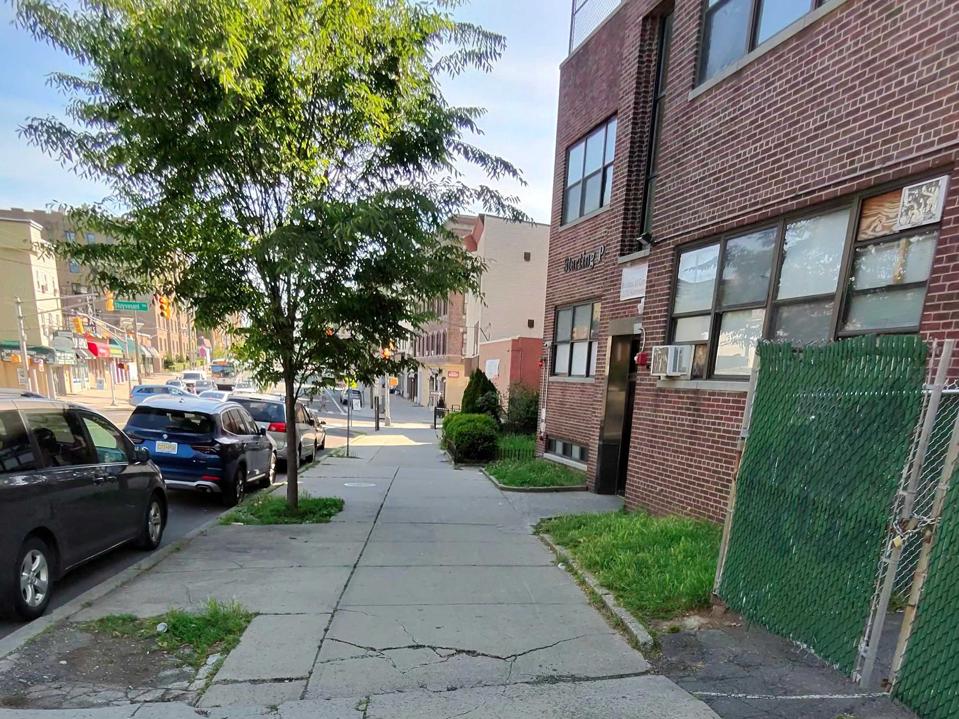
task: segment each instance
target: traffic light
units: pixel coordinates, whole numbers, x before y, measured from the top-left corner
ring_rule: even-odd
[[[111,291],[107,291],[105,294],[104,303],[104,307],[106,311],[110,312],[114,312],[114,293]]]
[[[172,305],[170,299],[166,296],[160,296],[158,301],[159,303],[160,313],[161,317],[168,319],[172,318]]]
[[[73,328],[74,333],[81,335],[85,333],[85,328],[81,317],[76,316],[72,318],[72,322]]]

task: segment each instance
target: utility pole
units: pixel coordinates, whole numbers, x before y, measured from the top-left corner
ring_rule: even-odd
[[[22,302],[20,297],[16,297],[17,318],[20,346],[21,360],[27,379],[28,386],[31,391],[37,392],[33,376],[31,375],[29,367],[29,359],[22,307]]]
[[[384,392],[384,399],[383,403],[384,411],[384,426],[388,427],[391,426],[390,405],[390,395],[389,378],[387,374],[384,374],[383,380]]]
[[[137,318],[137,311],[135,308],[132,312],[133,321],[134,361],[136,370],[138,384],[143,382],[143,377],[141,373],[139,350],[139,338]]]

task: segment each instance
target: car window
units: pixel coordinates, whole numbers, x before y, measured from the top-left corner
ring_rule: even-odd
[[[295,407],[295,413],[296,423],[301,424],[309,424],[309,420],[304,409],[303,405],[297,404]]]
[[[101,463],[125,463],[130,461],[126,441],[118,430],[101,419],[87,414],[82,414],[82,420],[92,440],[97,456],[97,461]]]
[[[14,410],[0,411],[0,473],[6,473],[24,471],[35,469],[37,465],[33,448],[18,412]]]
[[[258,433],[258,429],[252,418],[246,410],[242,408],[238,408],[230,411],[236,416],[237,422],[242,429],[242,433],[246,435],[255,435]]]
[[[42,465],[55,467],[89,464],[95,462],[95,454],[89,443],[79,418],[75,413],[61,410],[36,410],[25,412],[25,418],[28,426],[35,438],[39,449]]]
[[[204,413],[139,405],[132,413],[128,422],[131,427],[169,432],[177,432],[195,434],[211,434],[214,427],[212,416]]]
[[[285,408],[283,403],[252,399],[242,398],[235,398],[234,401],[243,406],[251,415],[256,422],[285,422]]]
[[[228,410],[221,415],[221,421],[224,429],[229,432],[238,435],[245,434],[245,430],[236,413],[232,410]]]

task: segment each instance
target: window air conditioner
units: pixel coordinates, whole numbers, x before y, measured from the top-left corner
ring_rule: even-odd
[[[653,347],[651,362],[651,374],[664,378],[690,378],[691,374],[694,345],[666,345]]]

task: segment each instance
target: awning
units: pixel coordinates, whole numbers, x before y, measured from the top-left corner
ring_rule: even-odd
[[[140,354],[145,357],[152,357],[149,347],[145,345],[139,344],[138,346]]]
[[[75,352],[78,359],[85,361],[95,359],[95,357],[88,349],[82,348],[76,348]]]
[[[100,358],[109,358],[111,354],[108,341],[102,338],[96,337],[88,334],[86,337],[88,350],[93,357]]]
[[[162,359],[162,357],[158,350],[151,346],[146,348],[149,350],[151,356],[156,359]]]
[[[125,341],[122,342],[114,338],[110,338],[109,343],[109,355],[114,358],[122,358],[125,354]]]

